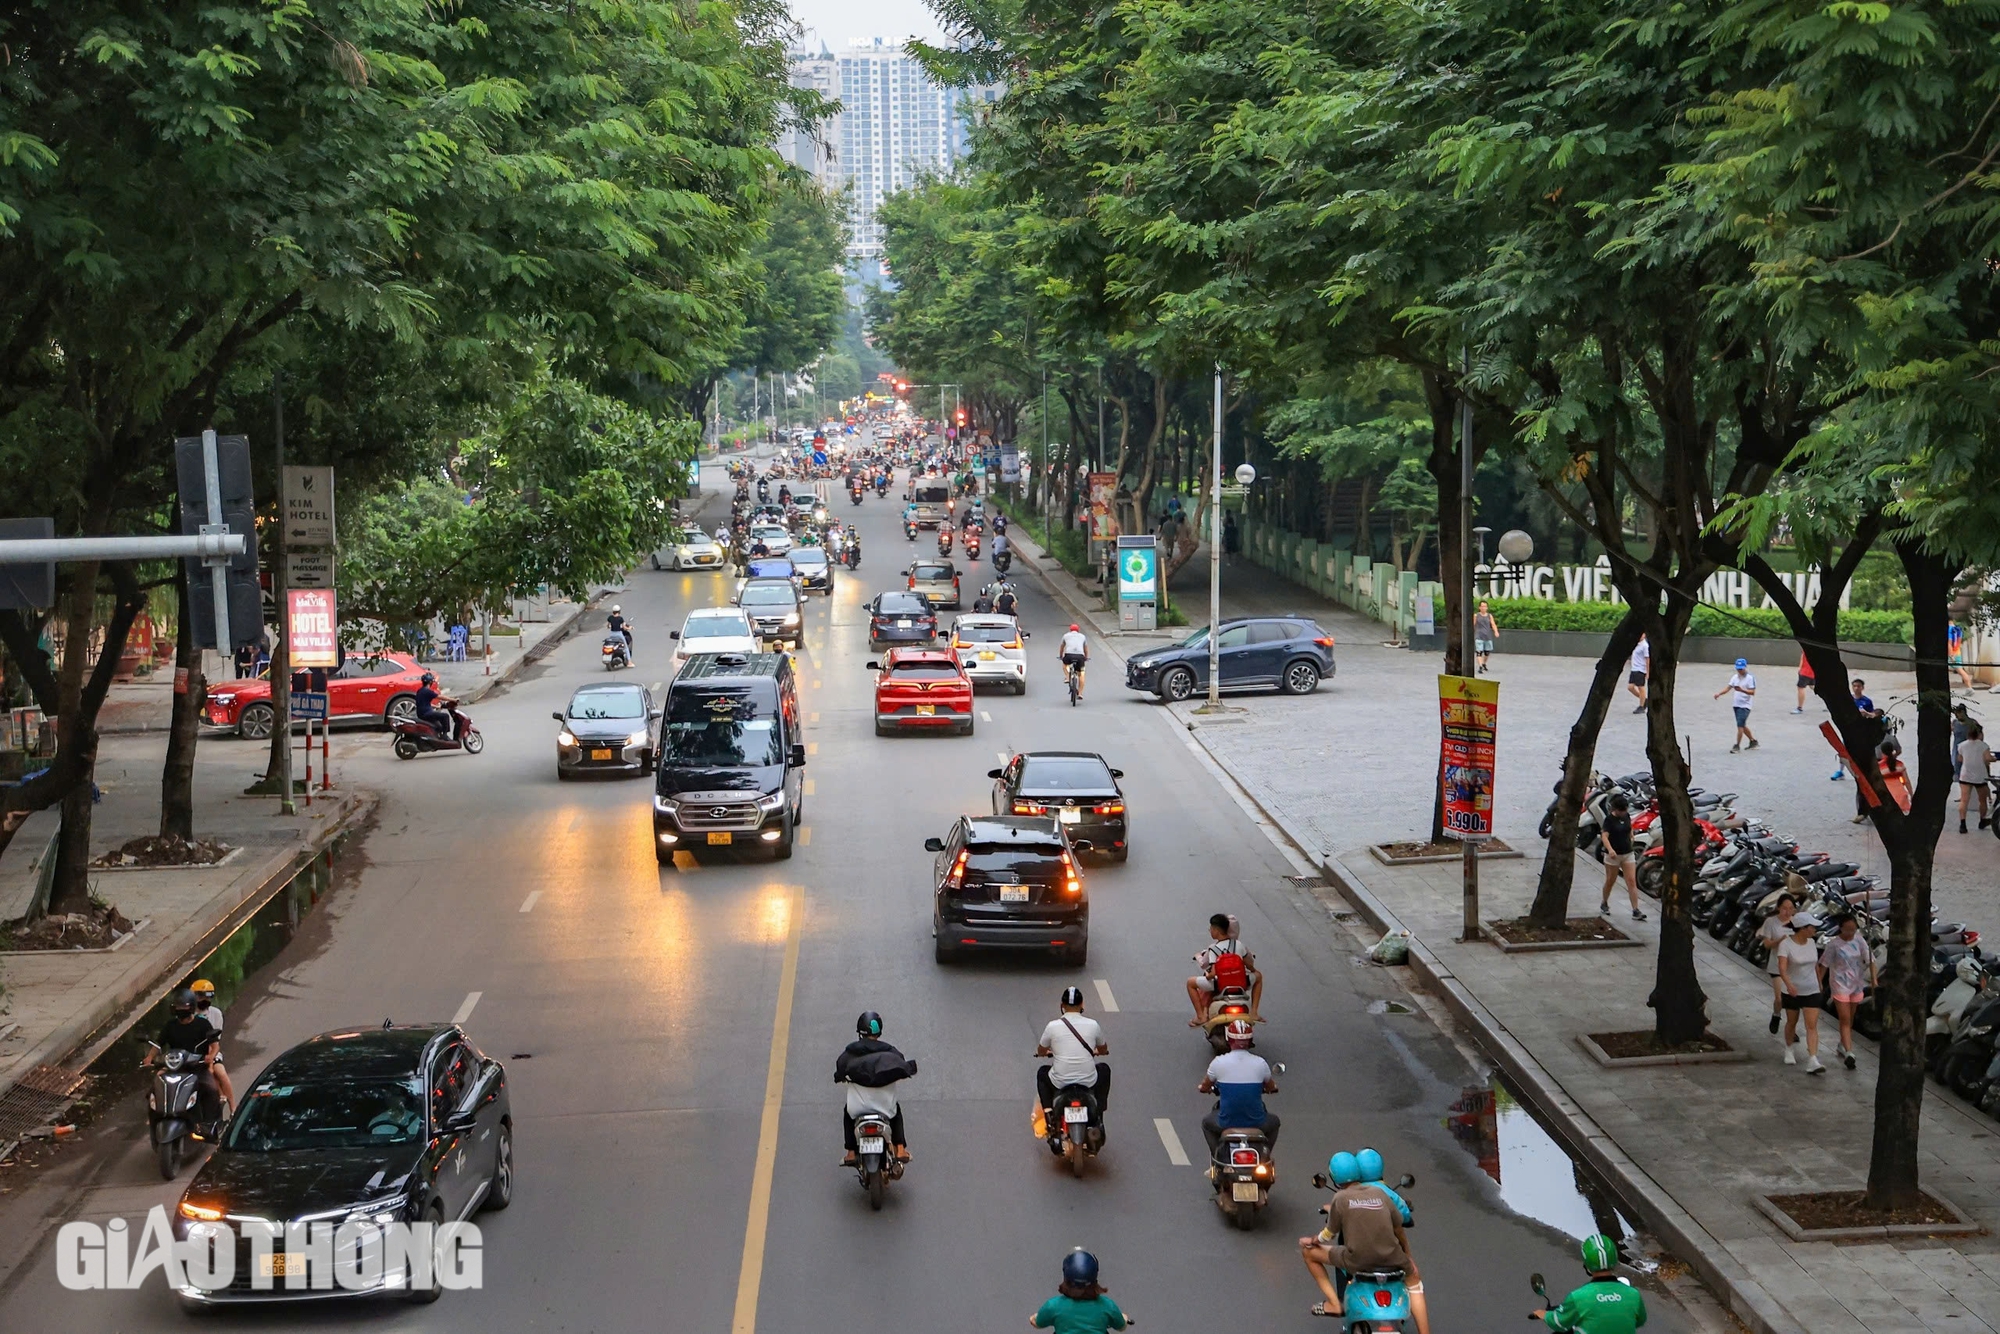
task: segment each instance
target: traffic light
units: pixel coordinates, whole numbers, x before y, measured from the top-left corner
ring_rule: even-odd
[[[231,645],[218,645],[210,569],[198,558],[187,558],[183,564],[189,583],[189,604],[197,645],[229,654],[242,645],[257,643],[263,632],[262,596],[259,581],[251,466],[247,438],[235,434],[216,438],[217,471],[223,520],[231,532],[245,536],[245,552],[229,558],[226,580]],[[181,533],[196,536],[208,520],[208,514],[202,438],[198,436],[176,439],[175,450]]]
[[[962,427],[967,421],[967,412],[962,407],[956,410],[955,415],[956,423]]]

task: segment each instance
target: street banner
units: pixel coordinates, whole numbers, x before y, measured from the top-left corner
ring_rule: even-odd
[[[1156,601],[1158,597],[1158,570],[1155,540],[1150,535],[1122,540],[1117,550],[1119,601]]]
[[[1120,535],[1114,500],[1118,476],[1115,472],[1092,472],[1088,476],[1090,539],[1100,541],[1111,541]]]
[[[290,663],[293,668],[336,668],[339,664],[335,595],[332,590],[316,589],[288,589],[288,611],[286,626]]]
[[[1492,838],[1494,764],[1497,723],[1498,682],[1440,674],[1439,683],[1441,713],[1441,767],[1444,803],[1443,832],[1446,837],[1471,842],[1482,842]]]
[[[1018,447],[1012,443],[1002,444],[1000,451],[1000,472],[1002,482],[1010,484],[1017,482],[1020,478],[1020,457]]]
[[[282,477],[282,496],[284,516],[284,538],[288,547],[332,547],[335,543],[334,500],[334,471],[331,467],[286,465]]]

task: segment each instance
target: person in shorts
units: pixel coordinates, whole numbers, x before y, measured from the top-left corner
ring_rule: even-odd
[[[1636,878],[1636,857],[1633,849],[1632,828],[1628,799],[1622,794],[1615,794],[1609,799],[1607,817],[1599,833],[1606,873],[1601,895],[1600,913],[1607,913],[1611,895],[1621,875],[1625,881],[1634,921],[1648,920],[1640,907]]]
[[[1975,796],[1979,812],[1978,828],[1985,830],[1991,822],[1988,807],[1988,788],[1993,754],[1983,736],[1983,730],[1975,721],[1967,729],[1966,739],[1958,744],[1956,754],[1959,789],[1959,811],[1958,832],[1967,833],[1968,806]]]
[[[1836,938],[1826,944],[1822,958],[1839,1026],[1838,1054],[1848,1070],[1855,1069],[1853,1026],[1854,1015],[1866,998],[1867,991],[1878,984],[1878,975],[1871,945],[1858,932],[1858,919],[1850,913],[1839,917]]]
[[[1778,947],[1792,930],[1791,924],[1796,912],[1796,900],[1791,893],[1780,894],[1774,913],[1760,926],[1760,937],[1767,952],[1766,967],[1772,985],[1772,1009],[1768,1030],[1774,1035],[1778,1033],[1783,1013],[1783,985],[1779,970]]]
[[[1948,627],[1947,637],[1950,671],[1958,677],[1962,689],[1969,691],[1975,687],[1965,662],[1965,640],[1963,627],[1953,621]]]
[[[1648,637],[1642,636],[1632,653],[1628,665],[1628,677],[1627,690],[1638,702],[1632,711],[1635,715],[1644,712],[1647,700],[1647,687],[1650,665],[1650,643]]]
[[[1748,726],[1757,686],[1756,679],[1749,669],[1747,659],[1739,657],[1735,662],[1735,670],[1727,684],[1711,698],[1719,699],[1725,693],[1731,694],[1735,723],[1735,740],[1730,753],[1738,753],[1746,747],[1754,750],[1760,745]]]
[[[1792,713],[1803,714],[1807,695],[1816,688],[1816,677],[1806,654],[1802,649],[1796,678],[1797,704]]]
[[[1497,623],[1491,612],[1489,602],[1482,600],[1478,603],[1473,625],[1474,647],[1477,657],[1476,674],[1490,671],[1490,656],[1495,651],[1498,634]]]
[[[1800,1015],[1804,1017],[1807,1074],[1818,1075],[1825,1069],[1817,1056],[1819,1016],[1824,999],[1820,953],[1814,937],[1821,924],[1818,918],[1807,912],[1793,917],[1791,934],[1779,944],[1778,951],[1785,1017],[1785,1064],[1796,1065],[1797,1022]]]

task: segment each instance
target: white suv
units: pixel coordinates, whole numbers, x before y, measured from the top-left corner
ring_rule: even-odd
[[[1010,685],[1016,695],[1025,695],[1027,687],[1027,658],[1024,641],[1028,632],[1021,629],[1016,618],[994,613],[965,613],[955,618],[952,631],[951,647],[974,684],[993,683]]]

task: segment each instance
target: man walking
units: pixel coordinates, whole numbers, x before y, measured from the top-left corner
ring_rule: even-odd
[[[1628,666],[1628,679],[1627,690],[1638,701],[1632,712],[1636,714],[1644,713],[1647,701],[1647,686],[1650,662],[1650,648],[1649,637],[1643,635],[1631,654]]]
[[[1760,744],[1748,727],[1748,723],[1757,687],[1756,678],[1749,672],[1747,659],[1739,657],[1735,662],[1735,671],[1727,684],[1711,698],[1719,699],[1725,693],[1731,694],[1735,723],[1735,740],[1730,753],[1738,753],[1746,747],[1755,750]]]
[[[1622,874],[1630,899],[1632,918],[1636,921],[1648,920],[1640,907],[1635,868],[1636,862],[1632,840],[1632,827],[1628,799],[1621,793],[1609,798],[1607,817],[1600,831],[1600,836],[1606,873],[1601,895],[1600,914],[1607,913],[1612,892]]]
[[[1474,645],[1477,658],[1476,674],[1490,672],[1490,657],[1496,647],[1498,634],[1497,625],[1486,600],[1478,602],[1473,624]]]

